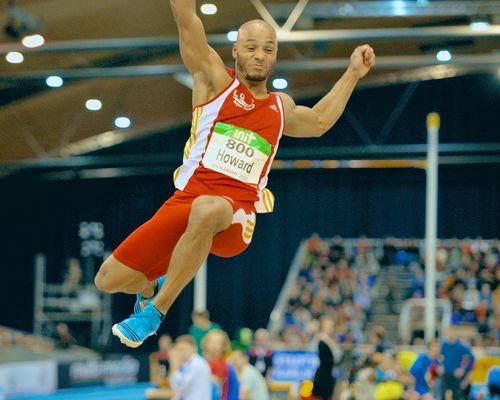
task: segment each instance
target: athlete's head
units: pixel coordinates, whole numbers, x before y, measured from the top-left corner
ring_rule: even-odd
[[[265,81],[270,75],[276,63],[277,53],[277,37],[274,28],[263,20],[252,20],[245,23],[239,28],[237,40],[233,47],[232,53],[235,60],[236,71],[240,73],[247,80],[256,82]]]

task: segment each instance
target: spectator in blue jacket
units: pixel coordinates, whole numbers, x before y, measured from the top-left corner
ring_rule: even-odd
[[[420,353],[410,368],[410,372],[415,379],[415,390],[423,400],[432,400],[433,398],[431,391],[431,386],[434,384],[435,372],[440,362],[440,343],[437,341],[431,341],[427,347],[427,352]]]
[[[454,400],[464,400],[464,390],[467,385],[470,372],[471,372],[475,359],[469,346],[459,339],[457,335],[457,328],[452,326],[448,328],[446,338],[441,345],[441,351],[443,358],[441,395],[441,399],[445,400],[446,391],[451,391]]]

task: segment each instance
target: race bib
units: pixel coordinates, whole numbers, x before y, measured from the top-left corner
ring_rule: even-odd
[[[246,183],[254,184],[258,183],[264,167],[270,156],[272,151],[272,145],[265,139],[254,132],[228,124],[218,122],[215,126],[207,149],[202,161],[203,165],[207,168],[221,173]]]

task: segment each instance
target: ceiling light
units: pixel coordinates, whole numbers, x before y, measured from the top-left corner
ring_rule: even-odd
[[[6,54],[5,58],[7,62],[14,64],[19,64],[23,62],[24,61],[24,57],[22,53],[18,52],[10,52]]]
[[[407,14],[405,2],[404,0],[393,0],[393,3],[394,15],[399,16],[403,16]]]
[[[102,107],[102,103],[100,100],[96,99],[90,99],[86,101],[85,105],[88,111],[97,111],[101,109]]]
[[[471,21],[470,26],[471,29],[475,31],[482,31],[487,30],[490,26],[489,22],[484,20],[479,20],[475,21]]]
[[[451,53],[447,50],[440,50],[436,55],[436,59],[441,62],[446,62],[451,60],[452,58],[452,57]]]
[[[131,125],[131,120],[129,117],[125,116],[120,116],[115,119],[115,126],[122,129],[129,128]]]
[[[32,35],[26,36],[22,39],[22,43],[25,47],[30,48],[34,48],[42,46],[45,42],[45,38],[41,35],[39,34],[36,34]]]
[[[46,82],[47,86],[54,88],[58,88],[63,86],[64,84],[64,83],[63,79],[59,76],[50,76],[46,78]]]
[[[231,31],[227,33],[227,39],[232,42],[235,42],[237,39],[238,32],[236,31]]]
[[[217,7],[215,4],[209,3],[204,3],[206,4],[202,4],[200,8],[201,12],[206,15],[213,15],[217,13]]]
[[[281,90],[287,88],[288,84],[287,80],[283,78],[277,78],[272,81],[273,88]]]

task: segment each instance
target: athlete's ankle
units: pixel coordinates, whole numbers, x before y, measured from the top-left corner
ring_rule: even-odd
[[[155,281],[151,282],[150,282],[143,291],[139,293],[142,297],[143,299],[148,300],[146,299],[151,299],[156,293],[157,282]]]

